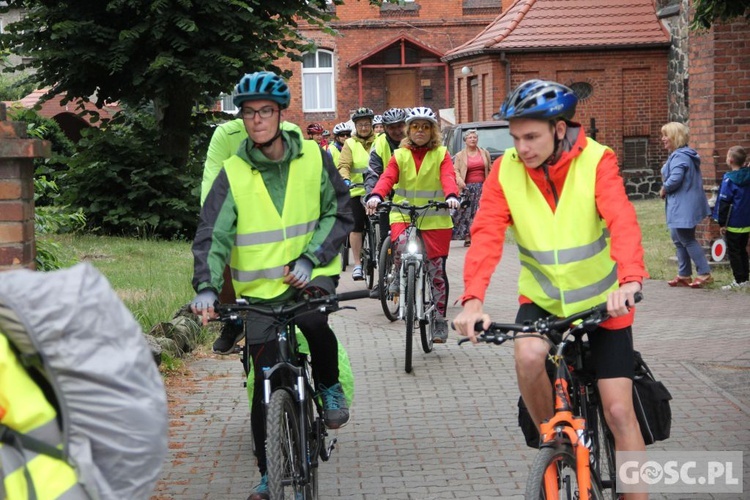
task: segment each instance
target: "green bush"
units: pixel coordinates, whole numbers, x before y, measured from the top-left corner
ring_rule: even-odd
[[[85,217],[81,210],[73,211],[68,206],[51,204],[46,206],[35,206],[36,259],[36,269],[44,271],[49,271],[62,268],[73,264],[62,257],[63,251],[59,244],[51,240],[45,239],[44,235],[65,233],[77,231],[85,226]],[[55,183],[43,176],[34,180],[35,190],[35,202],[42,198],[53,200],[59,196],[59,191]]]
[[[147,110],[123,110],[105,127],[84,130],[76,155],[71,158],[67,172],[57,179],[65,202],[83,209],[90,229],[113,235],[139,236],[186,239],[192,239],[197,225],[199,210],[199,196],[204,158],[211,132],[210,124],[206,124],[206,116],[196,116],[197,127],[192,139],[191,155],[185,168],[178,170],[156,144],[157,130],[153,114]]]

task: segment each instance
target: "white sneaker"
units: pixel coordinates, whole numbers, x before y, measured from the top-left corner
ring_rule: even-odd
[[[727,285],[721,287],[722,290],[732,290],[750,287],[750,281],[746,281],[741,283],[736,283],[738,282],[734,281],[733,282]]]

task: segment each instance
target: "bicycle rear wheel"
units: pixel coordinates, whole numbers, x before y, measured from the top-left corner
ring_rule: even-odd
[[[572,448],[568,443],[555,448],[549,447],[541,448],[534,460],[527,480],[525,498],[527,500],[578,500],[580,496],[576,459]],[[603,496],[596,481],[591,480],[590,499],[603,500]]]
[[[390,238],[386,237],[382,244],[379,257],[378,274],[379,290],[381,305],[386,318],[392,322],[398,320],[399,302],[400,298],[398,292],[394,293],[390,292],[389,288],[392,282],[397,279],[399,271],[395,266],[394,257],[395,248],[391,243]]]
[[[266,440],[268,484],[271,498],[278,499],[290,498],[295,499],[299,495],[305,498],[312,498],[313,489],[303,476],[302,461],[307,459],[299,454],[302,437],[299,432],[299,423],[296,405],[290,394],[284,390],[275,390],[271,396],[266,422],[267,435]]]
[[[591,455],[592,457],[592,474],[599,482],[604,497],[617,500],[618,496],[616,492],[615,457],[614,438],[604,419],[603,411],[600,405],[592,405],[589,415],[589,422],[592,429],[596,429],[596,432],[591,434],[593,443]]]
[[[415,265],[409,265],[407,272],[405,314],[406,329],[405,364],[405,371],[409,374],[412,370],[413,341],[416,307],[415,292],[416,288]]]

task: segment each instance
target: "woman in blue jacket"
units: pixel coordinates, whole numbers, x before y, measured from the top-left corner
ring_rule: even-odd
[[[678,265],[678,275],[668,282],[669,286],[689,286],[693,288],[700,288],[713,280],[705,253],[695,237],[696,227],[711,212],[704,192],[700,166],[700,157],[695,150],[687,146],[689,135],[689,128],[682,123],[670,122],[661,128],[663,146],[671,153],[661,170],[663,185],[660,191],[661,198],[666,200],[666,221],[676,250]],[[695,264],[697,276],[692,280],[692,272],[691,259]]]

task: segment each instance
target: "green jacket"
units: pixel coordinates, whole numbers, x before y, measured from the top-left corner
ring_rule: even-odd
[[[212,183],[201,210],[200,220],[193,244],[194,266],[193,288],[198,292],[209,287],[218,293],[223,283],[223,271],[229,259],[235,238],[237,225],[237,206],[231,194],[228,177],[222,166]],[[324,161],[320,184],[310,187],[310,195],[320,195],[321,216],[319,224],[308,246],[301,255],[309,259],[316,267],[327,264],[338,254],[347,234],[353,229],[353,218],[349,204],[349,191],[335,168],[329,155],[318,147]],[[296,125],[282,121],[282,137],[285,148],[285,157],[280,161],[272,161],[265,157],[260,150],[254,148],[251,140],[247,137],[240,145],[236,154],[261,175],[277,210],[282,211],[291,160],[301,156],[302,132]],[[295,293],[293,288],[282,296],[272,299],[272,302],[287,300]]]

